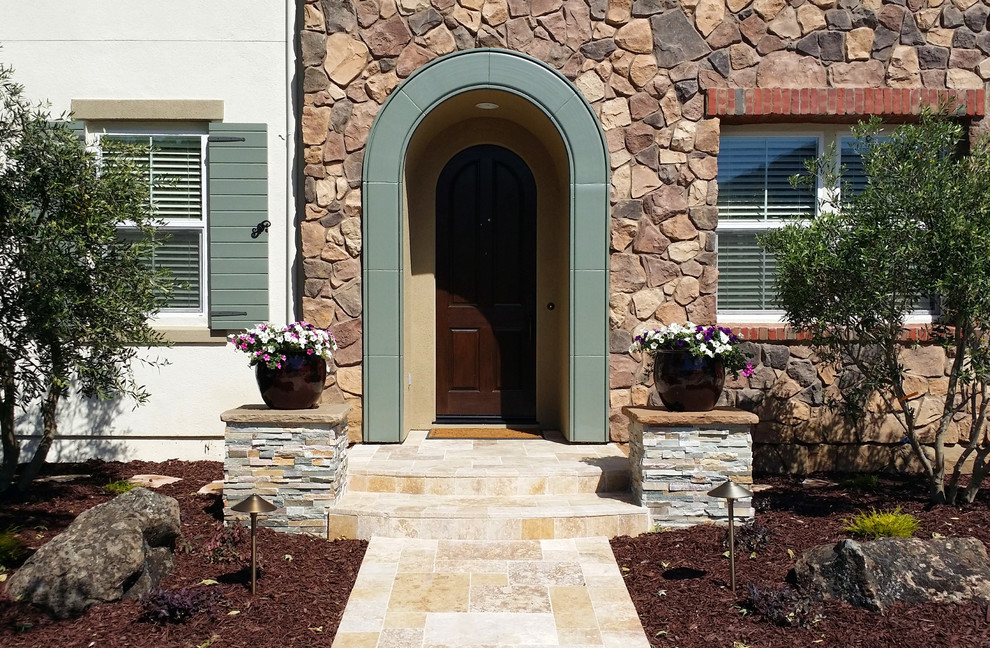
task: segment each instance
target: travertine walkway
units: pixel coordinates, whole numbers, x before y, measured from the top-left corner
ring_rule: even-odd
[[[358,445],[351,449],[347,492],[328,518],[329,537],[363,537],[371,539],[332,648],[515,648],[594,647],[650,648],[627,591],[606,536],[639,533],[649,528],[649,512],[622,500],[629,483],[628,460],[616,445],[569,445],[559,437],[531,440],[426,440],[426,432],[412,432],[402,445]]]
[[[650,648],[606,537],[566,539],[509,541],[455,541],[373,537],[341,622],[332,648],[491,648],[504,646],[540,648],[567,646],[575,648],[594,647]]]

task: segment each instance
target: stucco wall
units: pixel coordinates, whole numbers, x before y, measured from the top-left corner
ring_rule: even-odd
[[[12,67],[30,99],[50,102],[53,115],[69,111],[73,99],[222,100],[224,121],[268,124],[269,285],[271,320],[284,322],[293,310],[290,280],[295,252],[294,208],[290,208],[293,189],[289,164],[296,121],[289,118],[290,70],[296,65],[291,48],[296,3],[258,0],[203,2],[186,0],[164,3],[103,0],[63,2],[51,11],[39,12],[37,5],[13,0],[1,0],[0,5],[0,61]],[[68,460],[88,457],[158,459],[221,459],[224,428],[218,417],[223,410],[260,399],[245,357],[220,344],[179,344],[161,354],[172,363],[158,370],[136,365],[137,380],[148,388],[152,400],[137,410],[129,403],[65,403],[60,425],[65,438],[57,443],[50,456]],[[32,410],[18,417],[18,432],[29,435],[38,419]],[[205,340],[210,336],[205,324],[180,331],[180,338]],[[162,318],[162,325],[177,323]]]

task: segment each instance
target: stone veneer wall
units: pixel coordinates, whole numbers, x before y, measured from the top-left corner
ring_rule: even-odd
[[[625,407],[624,412],[630,419],[629,440],[632,491],[637,504],[649,507],[653,522],[670,527],[690,526],[705,521],[728,522],[727,500],[708,496],[708,492],[728,479],[742,485],[752,485],[753,461],[751,427],[758,420],[754,414],[731,408],[721,408],[708,412],[671,412],[664,410]],[[753,517],[751,500],[734,503],[734,516],[744,519]]]
[[[223,413],[220,418],[226,423],[224,473],[224,520],[246,520],[249,516],[231,511],[230,506],[253,494],[258,494],[278,507],[274,512],[259,517],[259,524],[283,532],[322,535],[326,534],[327,512],[343,493],[346,481],[348,439],[347,434],[348,406],[340,404],[325,404],[313,410],[272,410],[264,406],[243,406]]]
[[[906,472],[920,470],[895,414],[876,396],[869,402],[867,414],[850,421],[829,404],[841,401],[838,386],[843,380],[844,368],[821,363],[811,348],[784,327],[749,327],[740,331],[751,341],[742,345],[743,351],[754,360],[755,372],[748,378],[728,379],[721,403],[756,413],[761,420],[752,433],[756,451],[754,467],[759,472],[785,472],[808,473],[818,470]],[[917,337],[924,334],[924,328],[911,328],[899,356],[905,369],[905,390],[911,397],[906,403],[915,410],[922,443],[933,442],[948,385],[952,359],[940,345],[919,343]],[[963,411],[950,422],[946,440],[949,460],[953,462],[969,439],[970,417]],[[777,340],[769,341],[771,331]]]
[[[376,114],[391,91],[415,70],[440,55],[480,46],[522,51],[561,71],[593,106],[606,135],[611,158],[610,311],[610,427],[613,440],[626,440],[628,424],[622,407],[649,403],[649,387],[637,383],[639,363],[626,352],[635,329],[656,322],[714,322],[718,275],[713,236],[717,220],[717,159],[722,121],[851,121],[869,114],[901,116],[937,99],[935,95],[915,93],[905,101],[858,101],[867,88],[927,89],[960,92],[976,132],[982,126],[985,80],[990,78],[989,2],[978,0],[306,0],[300,37],[303,91],[302,132],[306,206],[301,225],[305,319],[333,329],[341,346],[334,359],[325,399],[352,403],[351,427],[359,435],[361,415],[361,167],[367,136]],[[734,385],[733,399],[746,390],[763,391],[769,404],[799,385],[795,393],[782,398],[797,416],[766,418],[760,433],[781,440],[811,439],[801,425],[788,422],[817,407],[816,396],[798,394],[818,382],[824,392],[831,380],[789,377],[791,364],[800,372],[810,357],[798,344],[767,352],[762,379]],[[926,393],[938,395],[940,374]],[[822,99],[813,89],[836,89]]]

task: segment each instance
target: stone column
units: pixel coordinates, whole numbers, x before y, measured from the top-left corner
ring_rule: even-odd
[[[708,497],[707,492],[728,479],[746,486],[752,484],[752,442],[751,427],[759,421],[757,415],[736,408],[720,407],[708,412],[673,412],[663,409],[627,407],[623,411],[630,420],[629,435],[632,490],[636,503],[650,508],[652,521],[660,526],[681,527],[711,521],[727,524],[728,513],[726,500]],[[749,500],[734,504],[734,515],[743,519],[752,518],[752,508]]]
[[[325,533],[327,512],[342,495],[346,479],[348,438],[346,425],[350,405],[334,403],[307,410],[274,410],[262,405],[246,405],[224,412],[220,419],[226,423],[224,474],[224,521],[246,520],[249,516],[231,511],[230,506],[253,494],[258,494],[278,506],[275,511],[258,519],[260,525],[284,532],[320,535]]]

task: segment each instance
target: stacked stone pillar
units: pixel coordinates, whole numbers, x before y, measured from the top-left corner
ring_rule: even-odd
[[[636,503],[649,508],[654,524],[666,527],[684,527],[708,521],[728,523],[727,500],[709,497],[707,493],[727,479],[748,487],[752,482],[752,442],[751,427],[760,420],[755,414],[734,408],[720,408],[707,412],[673,412],[663,409],[628,407],[623,410],[630,421],[629,440],[632,490]],[[738,519],[752,519],[753,513],[750,500],[745,500],[734,503],[734,514]]]
[[[223,413],[220,419],[226,423],[224,474],[224,521],[245,521],[249,516],[231,511],[231,506],[254,493],[275,504],[276,510],[259,518],[259,524],[282,532],[322,535],[326,532],[327,513],[343,493],[346,479],[348,438],[347,433],[347,417],[350,406],[343,404],[325,404],[313,410],[273,410],[261,405],[246,405]]]

